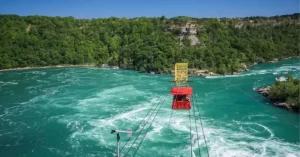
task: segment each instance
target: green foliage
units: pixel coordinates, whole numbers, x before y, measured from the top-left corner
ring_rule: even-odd
[[[291,105],[291,107],[299,109],[300,103],[300,79],[296,79],[291,76],[293,75],[287,74],[286,78],[288,79],[285,81],[280,81],[282,82],[277,81],[276,83],[271,86],[269,94],[270,98],[276,101],[289,103],[287,104]]]
[[[197,19],[183,16],[169,19],[163,16],[159,18],[145,18],[145,17],[129,19],[124,18],[76,19],[72,17],[56,17],[32,16],[0,15],[0,69],[33,66],[42,66],[64,64],[106,64],[118,66],[122,68],[137,70],[143,72],[148,72],[152,71],[160,73],[165,73],[170,71],[173,67],[174,63],[186,61],[189,62],[189,67],[197,69],[210,69],[211,71],[223,74],[232,73],[238,71],[242,68],[241,63],[249,65],[255,62],[261,62],[298,55],[299,51],[298,47],[299,43],[298,33],[300,29],[297,23],[299,14],[279,16],[270,18],[258,17],[253,17],[241,19]],[[197,35],[200,40],[201,44],[196,46],[190,46],[191,42],[186,35],[183,39],[182,44],[180,46],[179,34],[181,34],[181,26],[192,19],[199,28]],[[235,27],[237,23],[244,23],[243,27],[239,28]],[[268,21],[279,21],[278,24],[273,24]],[[254,23],[249,23],[248,20],[254,20]],[[172,24],[173,29],[169,29]]]

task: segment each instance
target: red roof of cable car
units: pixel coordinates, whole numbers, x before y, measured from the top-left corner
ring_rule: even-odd
[[[170,93],[173,95],[182,95],[180,94],[184,95],[188,95],[192,94],[192,88],[190,87],[174,87],[172,88]]]

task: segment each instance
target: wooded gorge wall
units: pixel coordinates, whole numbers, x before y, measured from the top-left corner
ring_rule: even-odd
[[[270,61],[276,59],[299,55],[299,13],[296,14],[272,17],[256,17],[229,19],[225,18],[217,19],[198,19],[186,17],[177,17],[168,19],[163,16],[160,18],[145,18],[145,17],[129,19],[123,18],[75,19],[72,17],[56,17],[34,16],[0,15],[0,69],[34,66],[42,66],[66,64],[96,64],[100,65],[105,64],[118,66],[122,68],[135,70],[143,72],[169,73],[175,62],[188,62],[190,68],[203,69],[222,74],[239,71],[244,63],[248,65],[258,62]],[[200,39],[200,45],[190,46],[190,41],[185,37],[180,45],[179,34],[180,26],[191,20],[194,21],[197,32],[196,36]]]

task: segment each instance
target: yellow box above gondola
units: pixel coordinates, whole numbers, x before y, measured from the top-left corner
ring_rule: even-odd
[[[188,80],[188,63],[176,63],[175,66],[175,79],[174,81],[176,82],[176,86],[186,86],[186,84]]]

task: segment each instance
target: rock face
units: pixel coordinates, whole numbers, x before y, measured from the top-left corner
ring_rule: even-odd
[[[271,61],[269,62],[274,63],[278,62],[278,59],[276,58],[274,59]]]
[[[241,63],[241,65],[243,69],[247,69],[247,65],[245,63]]]
[[[180,41],[182,41],[185,36],[188,37],[188,38],[191,42],[191,46],[199,45],[200,43],[200,41],[196,35],[197,33],[196,25],[194,21],[189,21],[182,27],[181,28]],[[179,44],[182,45],[182,42]]]
[[[99,66],[102,68],[108,68],[115,69],[119,69],[121,67],[115,66],[110,66],[106,64],[103,64]]]
[[[267,87],[255,89],[255,91],[260,93],[261,94],[266,97],[269,97],[269,94],[268,94],[270,90],[270,86]]]
[[[285,107],[289,106],[287,103],[283,102],[284,103],[275,102],[274,105],[280,107]]]
[[[220,75],[212,72],[210,72],[207,70],[193,70],[195,71],[191,71],[189,75],[192,76],[217,76]]]

